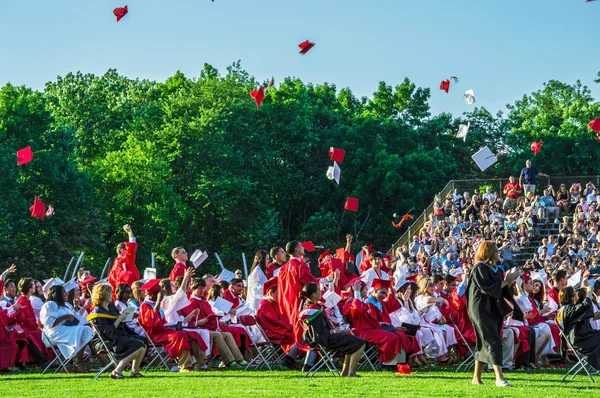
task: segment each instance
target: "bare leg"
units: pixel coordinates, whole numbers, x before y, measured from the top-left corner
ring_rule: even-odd
[[[348,368],[348,373],[347,377],[357,377],[356,371],[358,363],[361,357],[365,347],[365,345],[362,346],[362,347],[350,356],[350,362]]]
[[[351,355],[345,355],[341,374],[341,377],[345,377],[348,376],[348,373],[351,360]]]
[[[480,361],[476,360],[475,359],[474,366],[474,373],[473,377],[472,384],[478,384],[476,385],[483,384],[483,383],[481,379],[484,363]]]
[[[496,381],[496,385],[499,386],[504,386],[506,383],[505,379],[503,374],[501,365],[493,365],[494,373],[495,371]]]

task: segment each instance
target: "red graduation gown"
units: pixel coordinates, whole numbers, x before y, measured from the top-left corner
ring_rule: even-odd
[[[271,263],[267,265],[266,270],[266,276],[268,279],[272,279],[274,276],[274,272],[281,267],[279,264],[275,263]]]
[[[530,303],[533,308],[532,313],[533,317],[528,320],[529,326],[534,326],[546,322],[546,320],[539,312],[537,305],[534,300],[530,297],[528,297]],[[553,345],[553,350],[558,353],[559,349],[561,340],[560,339],[560,333],[557,325],[553,324],[548,324],[551,332],[554,344]]]
[[[390,314],[396,311],[402,307],[401,302],[389,293],[382,303],[382,312],[375,305],[370,303],[368,304],[369,310],[373,317],[380,323],[384,323],[391,324]],[[416,337],[408,335],[399,331],[395,331],[394,333],[400,337],[401,341],[401,346],[405,351],[407,355],[410,355],[419,352],[421,349]]]
[[[0,370],[3,370],[14,367],[19,350],[18,346],[13,338],[13,332],[8,332],[8,324],[9,324],[7,312],[6,310],[0,308]]]
[[[348,300],[344,306],[342,313],[346,318],[351,326],[355,331],[356,335],[364,339],[373,344],[377,345],[380,351],[380,361],[385,362],[392,361],[402,349],[401,337],[395,333],[382,330],[378,320],[373,315],[368,305],[357,299],[353,298]]]
[[[178,277],[183,277],[187,268],[185,264],[181,263],[176,263],[173,268],[169,276],[169,279],[174,282],[175,282]]]
[[[198,327],[213,331],[219,331],[231,333],[238,347],[242,352],[248,349],[250,345],[250,340],[244,328],[240,327],[230,326],[222,327],[219,323],[219,318],[215,317],[210,317],[208,322],[204,325]],[[190,299],[191,304],[179,311],[179,315],[186,317],[195,309],[199,309],[198,319],[204,319],[211,315],[214,315],[211,305],[203,298],[199,298],[195,296],[191,296]],[[195,319],[190,321],[190,326],[195,326]]]
[[[224,292],[224,299],[234,304],[232,307],[234,309],[238,308],[241,304],[238,296],[236,296],[232,293],[230,289],[226,289]]]
[[[291,349],[295,341],[295,337],[292,325],[287,317],[281,311],[278,303],[265,298],[261,302],[257,310],[256,317],[259,321],[265,333],[269,339],[281,342],[282,347],[286,353]]]
[[[31,339],[31,340],[42,353],[46,354],[46,348],[42,340],[42,332],[38,327],[34,312],[30,300],[24,296],[19,296],[19,297],[16,303],[21,305],[23,307],[14,314],[14,323],[19,325],[23,330],[23,337]],[[27,363],[33,360],[28,353],[25,346],[21,351],[22,362]]]
[[[164,326],[166,323],[165,319],[161,316],[160,311],[155,310],[151,304],[146,301],[144,301],[140,308],[138,320],[139,324],[143,327],[154,343],[162,345],[169,354],[172,359],[176,358],[181,350],[191,350],[190,339],[196,340],[203,351],[207,351],[207,347],[204,341],[198,333],[182,331],[175,331]]]
[[[140,280],[140,275],[137,266],[135,265],[137,246],[137,242],[125,242],[126,248],[124,254],[116,258],[110,271],[108,280],[110,285],[113,287],[113,293],[116,289],[117,285],[122,284],[127,284],[131,286],[134,282]]]
[[[318,279],[312,275],[308,266],[303,260],[296,258],[291,258],[281,269],[278,275],[278,287],[277,291],[279,306],[282,314],[286,315],[292,322],[297,348],[307,349],[303,342],[303,328],[302,323],[299,317],[301,301],[299,295],[303,287],[310,282],[318,283]]]

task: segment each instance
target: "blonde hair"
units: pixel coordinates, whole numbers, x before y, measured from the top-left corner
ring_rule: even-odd
[[[177,247],[173,249],[172,250],[171,255],[174,260],[175,260],[177,255],[182,251],[185,249],[182,247]]]
[[[475,254],[475,264],[482,261],[490,265],[496,264],[499,260],[499,254],[495,242],[490,240],[482,241]]]
[[[111,285],[107,284],[96,284],[93,289],[91,299],[94,306],[98,306],[100,305],[109,298],[112,298],[112,289]]]
[[[131,285],[132,289],[132,295],[134,299],[139,304],[137,305],[141,305],[144,298],[143,297],[143,293],[140,289],[144,284],[144,282],[140,281],[136,281]]]
[[[419,289],[419,293],[427,296],[428,294],[427,290],[429,286],[431,279],[427,277],[422,277],[418,282]]]

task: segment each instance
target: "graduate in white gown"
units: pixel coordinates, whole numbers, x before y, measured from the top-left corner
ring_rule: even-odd
[[[67,358],[75,356],[74,362],[75,366],[78,371],[82,371],[82,354],[85,347],[91,340],[93,336],[93,330],[88,326],[81,324],[71,309],[66,306],[65,299],[66,294],[62,285],[56,285],[51,288],[48,296],[48,300],[42,307],[40,313],[40,321],[44,326],[43,330],[50,343],[58,347],[61,353]]]
[[[250,274],[248,277],[247,298],[246,302],[251,309],[255,314],[263,298],[263,285],[269,280],[266,276],[266,268],[270,261],[269,254],[264,250],[259,250],[255,255]]]

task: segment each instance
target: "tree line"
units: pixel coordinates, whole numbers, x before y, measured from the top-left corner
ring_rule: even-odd
[[[382,250],[390,246],[404,231],[392,227],[393,213],[401,215],[412,209],[416,216],[450,179],[497,177],[519,172],[525,160],[531,157],[530,143],[542,139],[544,147],[533,163],[550,175],[581,175],[598,173],[600,143],[586,124],[600,113],[600,103],[579,81],[574,84],[552,81],[508,107],[507,115],[478,108],[457,118],[447,113],[432,116],[428,103],[431,89],[418,87],[407,78],[394,87],[382,81],[371,98],[357,98],[348,87],[340,90],[331,84],[315,85],[290,77],[268,89],[259,110],[248,93],[260,84],[236,62],[223,73],[206,64],[196,79],[177,73],[163,82],[127,78],[112,70],[101,76],[76,72],[47,83],[43,91],[7,84],[0,91],[0,268],[16,263],[21,273],[38,277],[62,275],[71,257],[85,250],[84,264],[99,275],[107,257],[115,257],[115,244],[126,239],[120,226],[131,223],[140,244],[137,263],[140,269],[150,266],[150,253],[155,251],[160,275],[171,268],[170,250],[177,245],[220,253],[228,269],[241,268],[241,252],[252,258],[254,251],[294,239],[309,240],[326,247],[341,247],[346,233],[354,234],[357,247],[367,242]],[[481,173],[469,157],[484,145],[508,152],[495,166]],[[340,185],[326,178],[329,146],[346,150]],[[56,213],[43,221],[31,217],[28,210],[35,196],[54,207]],[[35,160],[17,168],[16,151],[31,144]],[[469,120],[472,125],[466,143],[455,138],[458,125]],[[346,197],[359,198],[359,212],[343,212]],[[213,257],[203,265],[205,273],[217,269]]]

